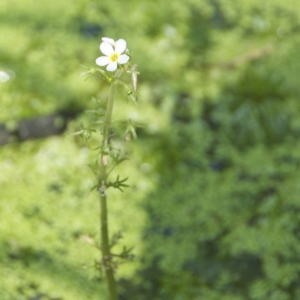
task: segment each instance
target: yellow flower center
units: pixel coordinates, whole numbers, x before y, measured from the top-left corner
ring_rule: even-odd
[[[109,59],[111,60],[109,61],[116,62],[118,60],[119,56],[119,54],[117,53],[112,53],[114,54],[110,55]]]

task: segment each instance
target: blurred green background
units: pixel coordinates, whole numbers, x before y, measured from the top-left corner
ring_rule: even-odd
[[[0,121],[3,131],[13,133],[0,148],[0,300],[67,300],[106,299],[105,285],[92,267],[100,254],[90,243],[98,240],[99,226],[97,193],[90,192],[95,180],[87,165],[94,155],[74,134],[81,122],[90,122],[91,116],[83,111],[95,106],[91,98],[106,99],[109,86],[97,75],[85,81],[79,74],[87,70],[81,65],[94,68],[102,37],[124,38],[140,69],[138,106],[124,100],[124,91],[119,89],[115,118],[124,117],[145,124],[138,132],[139,139],[126,145],[131,158],[118,169],[119,173],[129,177],[131,188],[122,193],[112,191],[109,195],[109,212],[111,233],[122,231],[124,236],[120,244],[134,247],[135,261],[120,266],[117,274],[121,299],[228,300],[300,300],[300,123],[299,119],[300,71],[300,3],[295,0],[246,0],[126,1],[108,0],[98,1],[78,0],[74,1],[0,0],[0,70],[10,73],[12,80],[0,83]],[[22,122],[36,117],[54,115],[57,111],[69,116],[65,131],[61,134],[39,139],[22,138],[18,130]]]

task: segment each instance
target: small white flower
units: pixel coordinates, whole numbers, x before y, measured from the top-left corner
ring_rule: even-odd
[[[10,75],[3,71],[0,71],[0,82],[5,82],[9,80],[10,79]]]
[[[130,57],[125,54],[121,54],[127,49],[126,46],[126,42],[124,39],[120,39],[116,41],[112,39],[108,38],[102,38],[103,42],[100,45],[100,49],[101,51],[105,56],[98,57],[96,60],[96,64],[100,66],[107,66],[105,70],[112,72],[116,71],[118,64],[123,64],[127,63]]]

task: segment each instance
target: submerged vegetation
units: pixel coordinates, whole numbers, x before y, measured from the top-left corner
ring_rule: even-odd
[[[300,155],[299,86],[300,5],[292,1],[231,1],[219,0],[157,1],[45,1],[26,0],[21,2],[2,0],[0,4],[0,74],[4,79],[0,81],[0,123],[10,132],[16,132],[21,121],[68,111],[74,118],[68,119],[63,134],[20,142],[13,134],[0,150],[0,220],[1,241],[0,256],[1,300],[53,299],[107,299],[105,285],[99,285],[99,275],[92,266],[100,257],[94,246],[99,240],[98,199],[91,191],[95,183],[87,161],[95,159],[89,148],[73,135],[83,123],[91,123],[93,116],[85,111],[94,109],[96,101],[106,101],[109,90],[98,75],[85,79],[79,75],[95,65],[95,58],[99,56],[99,44],[103,36],[126,39],[141,73],[138,84],[138,106],[125,101],[126,92],[118,89],[114,117],[124,116],[141,126],[137,130],[138,140],[125,144],[131,158],[120,166],[120,178],[127,177],[130,187],[121,194],[111,190],[108,203],[112,235],[121,232],[125,244],[134,248],[135,260],[120,266],[117,275],[120,299],[151,300],[155,299],[256,300],[291,300],[300,298],[300,287],[299,182]]]

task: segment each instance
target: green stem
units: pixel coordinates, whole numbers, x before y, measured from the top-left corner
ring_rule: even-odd
[[[101,222],[101,246],[102,254],[103,270],[104,270],[108,288],[109,292],[109,299],[112,300],[118,300],[116,281],[115,282],[114,271],[114,267],[112,264],[112,257],[110,252],[108,232],[108,225],[107,206],[107,202],[106,193],[104,192],[100,192],[100,204],[101,210],[100,214]]]
[[[115,80],[111,85],[109,97],[107,103],[107,107],[103,125],[103,136],[101,148],[100,161],[99,183],[100,201],[100,220],[101,244],[102,258],[103,270],[105,274],[106,279],[109,292],[109,300],[117,300],[118,298],[116,282],[114,274],[115,268],[112,261],[112,256],[110,250],[109,240],[107,199],[106,193],[107,185],[107,157],[109,149],[109,135],[111,123],[114,101],[115,96],[117,87],[117,83]],[[122,72],[118,70],[115,75],[115,79],[119,78]]]

